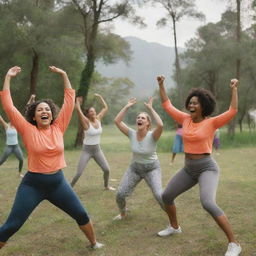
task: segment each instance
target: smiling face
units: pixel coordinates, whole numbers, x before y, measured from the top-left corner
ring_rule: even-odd
[[[49,127],[53,119],[52,114],[52,112],[50,106],[45,102],[40,102],[42,103],[38,104],[35,110],[35,114],[33,120],[35,121],[38,128],[42,128],[45,129]]]
[[[141,113],[137,116],[136,121],[137,129],[140,130],[147,129],[148,131],[151,125],[150,119],[149,118],[147,114],[145,113]]]
[[[199,101],[197,96],[193,96],[189,101],[189,103],[187,107],[187,108],[190,113],[191,117],[194,121],[194,119],[199,119],[203,118],[202,113],[202,107]]]

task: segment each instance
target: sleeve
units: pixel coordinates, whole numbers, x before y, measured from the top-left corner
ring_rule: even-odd
[[[163,103],[162,102],[162,106],[164,109],[168,114],[169,115],[179,124],[182,124],[185,118],[189,116],[188,114],[179,110],[174,107],[170,101],[171,100],[168,100]]]
[[[213,124],[216,129],[221,127],[225,125],[231,120],[232,120],[235,115],[236,115],[237,111],[237,109],[230,107],[229,110],[217,116],[212,118]]]
[[[134,131],[133,129],[129,128],[128,129],[128,138],[131,139],[133,135]]]
[[[54,123],[54,124],[58,126],[63,133],[65,133],[66,130],[71,119],[74,107],[75,101],[75,90],[73,89],[65,89],[64,92],[64,102],[60,111]]]
[[[8,118],[12,124],[21,135],[27,127],[31,125],[22,115],[16,108],[13,104],[12,98],[11,97],[10,90],[2,90],[4,91],[0,91],[1,99],[4,111],[5,111],[8,117]]]

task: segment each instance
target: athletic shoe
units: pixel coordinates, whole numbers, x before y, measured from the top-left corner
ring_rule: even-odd
[[[104,244],[97,242],[93,245],[91,245],[91,248],[94,249],[98,249],[103,247],[104,245]]]
[[[119,214],[112,219],[114,220],[122,220],[126,217],[121,215],[121,214]]]
[[[182,233],[182,231],[180,227],[177,229],[174,228],[169,225],[167,228],[159,232],[158,231],[158,236],[164,237],[167,236],[174,234]]]
[[[228,248],[225,254],[225,256],[238,256],[242,250],[241,246],[240,245],[233,242],[232,242],[228,244]]]
[[[109,186],[105,188],[105,190],[114,191],[115,191],[117,190],[113,187]]]

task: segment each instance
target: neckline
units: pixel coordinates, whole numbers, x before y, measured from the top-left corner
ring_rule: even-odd
[[[90,125],[95,129],[99,129],[100,127],[99,119],[98,121],[96,118],[96,121],[98,125],[98,127],[96,127],[91,123],[93,122],[89,121]]]
[[[146,137],[148,133],[148,130],[147,132],[143,138],[141,139],[143,140],[139,140],[138,138],[138,134],[136,130],[136,139],[138,143],[139,141],[139,143],[144,141],[144,140]]]

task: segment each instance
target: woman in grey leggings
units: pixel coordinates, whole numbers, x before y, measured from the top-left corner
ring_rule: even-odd
[[[159,236],[167,236],[177,233],[181,233],[181,229],[178,223],[174,201],[177,196],[191,188],[198,183],[200,190],[200,199],[203,207],[213,218],[226,235],[229,242],[225,256],[238,256],[242,249],[235,239],[232,229],[225,214],[217,205],[215,200],[219,177],[219,168],[215,161],[211,156],[212,146],[215,130],[229,122],[234,117],[237,112],[238,103],[237,88],[238,80],[232,78],[230,86],[232,91],[232,97],[229,110],[215,117],[210,117],[214,110],[216,103],[212,94],[207,90],[199,88],[193,89],[188,96],[185,103],[186,108],[189,113],[182,112],[176,109],[171,103],[165,91],[164,84],[164,77],[160,76],[157,78],[159,86],[162,105],[165,110],[175,121],[183,126],[183,137],[185,157],[185,166],[178,172],[174,176],[170,181],[165,190],[162,197],[165,205],[166,211],[169,217],[170,225],[165,229],[158,233]]]
[[[80,158],[77,169],[77,173],[73,178],[71,184],[72,188],[74,186],[82,174],[89,160],[90,160],[92,157],[101,168],[103,172],[104,186],[106,190],[115,190],[115,188],[109,186],[109,177],[110,169],[107,161],[101,149],[100,144],[100,138],[102,131],[101,123],[101,119],[104,117],[108,110],[108,106],[102,96],[98,94],[94,94],[101,102],[103,106],[102,110],[97,114],[94,108],[90,107],[86,110],[84,115],[81,109],[81,105],[83,100],[82,97],[77,97],[75,106],[80,120],[82,125],[84,129],[84,137],[83,146]]]
[[[132,160],[120,183],[116,197],[116,201],[119,208],[120,214],[115,217],[114,220],[119,220],[124,218],[126,214],[126,197],[131,195],[136,185],[143,179],[144,179],[152,191],[154,196],[163,209],[163,205],[161,197],[162,190],[161,171],[160,166],[156,152],[156,141],[160,138],[163,128],[163,124],[161,119],[152,106],[153,98],[149,99],[148,103],[144,103],[156,121],[156,128],[150,131],[151,125],[151,118],[147,113],[143,112],[138,115],[136,119],[137,130],[136,131],[130,128],[122,121],[127,110],[136,103],[136,98],[131,98],[128,103],[118,114],[115,119],[115,123],[122,133],[123,133],[129,138],[132,151]]]
[[[0,124],[4,127],[6,134],[6,145],[4,149],[4,151],[1,157],[0,158],[0,165],[2,165],[7,159],[11,154],[14,154],[17,158],[19,161],[19,168],[18,166],[19,176],[22,177],[23,177],[21,173],[23,165],[23,154],[21,149],[18,143],[18,138],[16,129],[9,123],[5,122],[1,115],[0,118]]]

